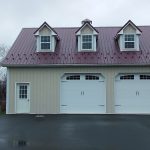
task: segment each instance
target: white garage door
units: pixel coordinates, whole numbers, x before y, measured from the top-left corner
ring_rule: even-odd
[[[144,74],[131,74],[129,75],[120,75],[116,77],[115,88],[115,112],[118,113],[150,113],[150,75]]]
[[[106,91],[104,79],[101,75],[93,74],[95,75],[91,74],[86,75],[84,74],[75,74],[71,75],[65,75],[61,81],[61,92],[60,111],[62,113],[105,113],[106,111]]]

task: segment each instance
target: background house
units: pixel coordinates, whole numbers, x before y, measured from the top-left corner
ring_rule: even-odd
[[[19,113],[44,114],[73,113],[150,113],[150,41],[150,26],[136,26],[130,19],[123,27],[94,27],[91,20],[85,19],[79,28],[52,28],[45,22],[38,28],[25,28],[24,27],[5,58],[2,62],[3,66],[7,67],[7,105],[6,109],[8,114]]]

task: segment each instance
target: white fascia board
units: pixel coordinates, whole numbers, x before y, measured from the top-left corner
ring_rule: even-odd
[[[136,29],[136,34],[141,35],[141,32],[140,31]]]
[[[45,26],[50,30],[52,35],[58,35],[52,31],[46,24],[42,24],[44,25],[33,35],[38,36],[39,35],[39,31],[42,30],[43,27]]]
[[[118,34],[118,35],[122,35],[123,34],[123,30],[121,30]]]
[[[39,31],[38,31],[33,35],[38,36],[39,36]]]
[[[133,24],[129,22],[118,34],[119,35],[124,34],[123,30],[129,25],[130,25],[136,30],[136,34],[141,34],[141,33]]]
[[[50,28],[51,34],[51,35],[55,35],[54,36],[58,34],[54,33]]]

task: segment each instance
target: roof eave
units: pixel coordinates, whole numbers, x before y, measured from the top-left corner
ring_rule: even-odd
[[[4,67],[9,67],[7,68],[12,67],[30,67],[28,68],[33,67],[37,68],[40,67],[80,67],[78,66],[83,67],[93,67],[91,66],[100,67],[113,67],[111,66],[115,67],[120,66],[124,67],[128,66],[132,67],[131,66],[135,67],[133,66],[143,66],[147,67],[145,66],[150,66],[150,64],[38,64],[40,65],[34,64],[36,65],[32,64],[33,65],[29,64],[30,65],[22,64],[0,64]]]

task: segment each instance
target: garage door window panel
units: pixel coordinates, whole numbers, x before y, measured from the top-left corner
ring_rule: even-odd
[[[134,80],[134,75],[123,75],[125,76],[120,76],[120,80]]]
[[[87,75],[85,76],[85,80],[99,80],[99,76]]]
[[[140,75],[140,80],[150,80],[150,75]]]
[[[68,76],[67,75],[66,80],[80,80],[80,75],[77,75],[73,76]]]

